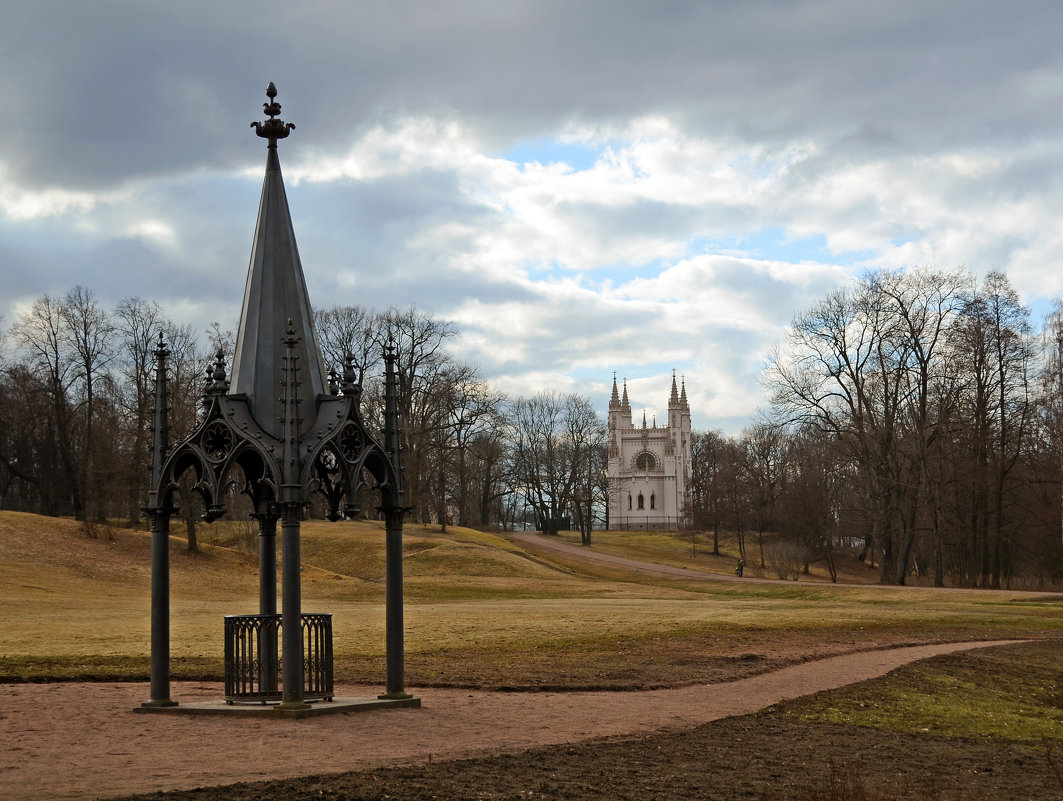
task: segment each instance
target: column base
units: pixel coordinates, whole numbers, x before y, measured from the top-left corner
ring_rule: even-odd
[[[401,691],[387,692],[376,697],[380,700],[409,700],[415,697],[405,691]]]
[[[303,701],[283,701],[274,708],[277,712],[298,712],[308,710],[312,708],[310,704]]]
[[[178,706],[178,703],[168,698],[164,699],[152,699],[141,704],[141,707],[148,708],[154,708],[173,707]]]

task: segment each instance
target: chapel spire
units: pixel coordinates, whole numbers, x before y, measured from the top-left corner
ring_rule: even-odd
[[[616,371],[613,371],[613,379],[611,397],[609,404],[610,411],[615,411],[620,410],[621,406],[618,393],[618,389]]]
[[[621,405],[623,410],[628,412],[630,415],[630,407],[627,388],[627,382],[626,377],[623,380],[623,391]]]
[[[672,375],[671,394],[670,393],[669,406],[671,408],[676,407],[680,404],[676,379],[676,371],[673,367]]]
[[[270,82],[266,92],[269,102],[263,104],[268,121],[251,123],[258,136],[268,139],[266,167],[232,367],[231,394],[246,394],[253,417],[265,431],[278,438],[282,435],[283,404],[279,401],[285,353],[284,339],[293,336],[299,341],[292,351],[300,375],[295,394],[301,418],[309,423],[314,419],[317,399],[326,393],[325,371],[313,322],[312,311],[297,247],[278,156],[277,141],[287,137],[295,126],[277,118],[282,107],[275,101],[276,87]],[[289,317],[294,335],[287,334]]]

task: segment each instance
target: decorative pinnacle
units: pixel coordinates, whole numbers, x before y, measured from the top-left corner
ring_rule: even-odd
[[[289,317],[287,323],[286,332],[286,337],[282,340],[282,344],[286,345],[289,348],[294,348],[297,343],[302,340],[297,337],[293,322],[293,318]]]
[[[206,372],[206,385],[205,390],[207,394],[225,394],[230,386],[227,377],[224,350],[219,348],[216,354],[214,362],[207,367]],[[206,397],[204,397],[204,405],[208,404]]]
[[[357,376],[354,369],[354,356],[348,350],[344,356],[344,365],[342,375],[342,382],[341,389],[344,395],[352,394],[356,389],[356,382]]]
[[[158,342],[154,354],[157,358],[164,358],[170,354],[170,352],[165,344],[163,332],[160,331],[158,335]]]
[[[267,87],[266,92],[269,102],[263,104],[264,112],[269,119],[264,122],[252,122],[251,127],[255,128],[258,136],[268,139],[268,148],[275,148],[277,140],[286,138],[295,127],[292,123],[286,123],[277,118],[281,110],[281,105],[275,101],[277,91],[274,83],[270,82]]]

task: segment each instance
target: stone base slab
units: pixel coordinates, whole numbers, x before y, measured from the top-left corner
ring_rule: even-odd
[[[223,700],[161,706],[136,706],[133,711],[140,714],[219,715],[239,717],[298,719],[338,713],[349,713],[390,708],[421,708],[421,699],[410,696],[403,698],[350,697],[338,697],[330,701],[316,701],[298,709],[285,709],[275,703],[228,703]]]

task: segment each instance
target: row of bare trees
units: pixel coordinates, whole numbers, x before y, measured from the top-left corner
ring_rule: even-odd
[[[803,546],[805,559],[823,559],[833,574],[835,549],[859,537],[861,558],[873,560],[877,551],[882,582],[904,584],[914,572],[931,577],[936,585],[1010,587],[1019,579],[1047,585],[1063,576],[1060,503],[1060,463],[1063,452],[1063,319],[1058,308],[1039,337],[1033,332],[1029,313],[1002,273],[992,272],[979,284],[965,271],[920,270],[871,272],[851,286],[834,291],[796,318],[764,375],[772,396],[771,421],[756,425],[734,440],[711,433],[695,437],[692,513],[701,526],[718,531],[721,525],[737,531],[744,552],[744,533],[771,531]]]
[[[349,352],[361,371],[365,406],[370,423],[382,410],[382,377],[377,369],[385,346],[396,348],[405,487],[413,521],[472,526],[498,525],[512,516],[512,503],[506,504],[510,483],[505,424],[506,398],[484,382],[475,366],[455,359],[448,348],[458,331],[452,324],[412,308],[379,312],[357,306],[340,306],[316,312],[316,322],[326,363],[340,365]]]
[[[556,531],[561,520],[575,521],[589,543],[591,529],[604,513],[605,428],[589,400],[576,394],[540,393],[532,397],[507,398],[482,380],[476,366],[454,359],[447,346],[458,332],[453,325],[412,308],[380,312],[344,305],[317,312],[316,321],[326,362],[341,363],[345,353],[352,353],[364,370],[379,362],[380,351],[390,343],[396,349],[405,478],[413,521],[510,528],[531,522],[545,531]],[[380,377],[367,374],[362,383],[371,408],[380,408]]]
[[[135,517],[144,500],[144,465],[150,437],[153,352],[159,332],[164,334],[172,351],[171,368],[174,425],[187,430],[195,416],[198,375],[204,358],[192,329],[168,321],[157,304],[134,298],[121,301],[113,311],[103,308],[89,289],[79,286],[60,297],[41,295],[8,329],[0,371],[0,493],[4,507],[91,519],[107,515]]]
[[[606,478],[607,454],[605,425],[587,398],[575,394],[563,395],[541,393],[531,398],[520,398],[512,405],[510,424],[513,468],[517,488],[534,511],[537,528],[555,534],[560,528],[579,528],[583,544],[590,544],[597,511],[607,508],[607,483]]]
[[[194,426],[205,370],[219,349],[231,359],[232,334],[215,323],[204,337],[167,319],[158,305],[131,297],[106,310],[87,288],[76,287],[62,297],[42,296],[8,328],[0,366],[0,508],[69,515],[88,521],[116,518],[136,519],[145,498],[152,412],[153,352],[161,333],[170,349],[171,437],[180,438]],[[604,430],[587,398],[547,393],[528,399],[508,399],[481,379],[477,367],[455,359],[450,350],[457,332],[453,325],[412,308],[379,312],[354,305],[318,310],[316,322],[325,363],[340,370],[350,362],[363,385],[363,410],[370,425],[380,428],[383,407],[382,352],[392,346],[397,354],[404,472],[411,520],[443,524],[511,527],[530,519],[547,528],[564,517],[574,517],[589,530],[602,508]],[[191,547],[195,547],[197,500],[189,491],[180,498]]]
[[[1060,476],[1063,459],[1063,312],[1058,307],[1039,334],[1003,273],[991,273],[979,284],[963,271],[872,272],[850,286],[833,292],[797,317],[764,374],[774,404],[765,419],[734,438],[706,431],[695,434],[688,510],[696,528],[713,532],[716,551],[721,529],[736,533],[742,556],[764,562],[764,544],[783,540],[800,545],[804,560],[823,560],[833,574],[838,548],[855,546],[886,582],[905,583],[914,571],[939,583],[1000,588],[1018,580],[1058,581],[1063,571]],[[317,312],[317,326],[326,364],[340,369],[349,356],[361,378],[366,419],[379,425],[382,402],[381,353],[386,346],[397,349],[405,477],[411,520],[488,527],[579,528],[589,544],[591,529],[606,522],[605,427],[587,398],[566,393],[507,399],[483,380],[476,367],[454,358],[455,326],[412,308],[378,311],[345,305]],[[170,347],[172,437],[188,432],[195,421],[205,368],[218,349],[231,353],[233,336],[216,324],[203,336],[168,319],[157,304],[132,297],[107,310],[82,286],[59,297],[41,296],[7,329],[0,355],[0,507],[93,519],[138,517],[146,492],[154,348],[160,332]],[[182,501],[193,545],[196,507],[191,494]],[[747,556],[747,536],[759,549]]]

